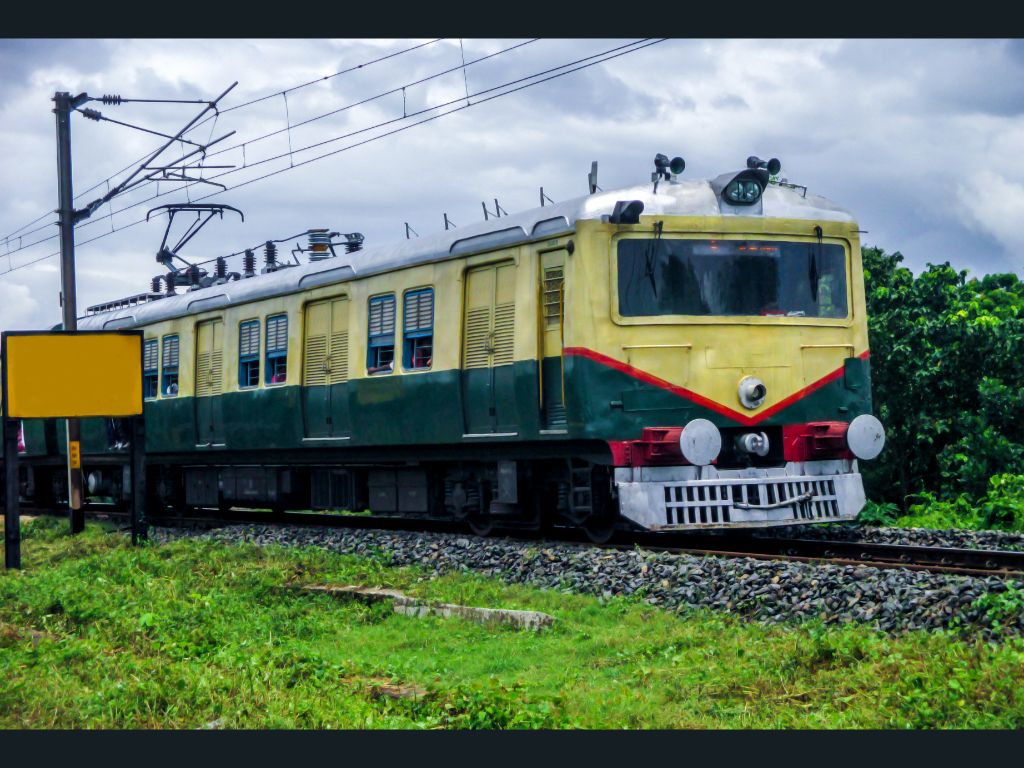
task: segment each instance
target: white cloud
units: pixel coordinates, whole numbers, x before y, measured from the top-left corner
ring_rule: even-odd
[[[242,208],[247,219],[211,223],[182,253],[198,260],[317,226],[364,233],[371,244],[403,238],[405,220],[423,235],[441,230],[443,213],[462,225],[481,218],[480,201],[497,199],[510,212],[536,206],[539,186],[557,200],[583,194],[591,160],[600,160],[600,184],[605,190],[648,179],[655,152],[684,155],[688,177],[709,177],[740,167],[749,154],[781,157],[788,177],[854,211],[870,243],[903,252],[912,267],[945,260],[983,272],[1018,268],[1022,192],[1016,179],[1024,178],[1024,61],[1020,46],[1003,41],[897,40],[673,40],[460,112],[213,198]],[[226,108],[425,41],[129,40],[125,41],[1,41],[0,174],[6,181],[0,215],[0,237],[56,205],[52,92],[57,89],[150,98],[209,98],[237,79]],[[182,194],[158,198],[106,219],[107,209],[78,228],[79,307],[145,290],[159,269],[153,258],[163,232],[163,220],[141,224],[86,245],[86,240],[137,220],[151,206],[184,199]],[[291,93],[287,104],[293,124],[462,63],[458,40],[446,40]],[[150,150],[158,139],[135,131],[74,116],[75,187],[80,191]],[[623,40],[542,40],[469,67],[467,77],[471,93],[625,43]],[[2,277],[0,284],[27,287],[29,302],[0,307],[0,320],[43,327],[59,320],[59,275],[54,258]],[[293,148],[334,137],[403,114],[400,92],[290,131]],[[278,96],[220,116],[215,131],[238,131],[222,148],[284,127],[284,100]],[[192,105],[92,105],[111,117],[165,131],[173,130],[195,113]],[[406,89],[406,109],[415,110],[465,94],[461,72]],[[245,147],[247,163],[288,151],[287,133]],[[0,271],[56,250],[56,240],[9,256],[0,238]],[[466,60],[496,52],[522,40],[465,40]],[[224,178],[237,181],[290,164],[287,157]],[[210,160],[242,165],[238,148]],[[325,145],[316,153],[343,147],[374,132]],[[116,207],[143,200],[149,190],[116,201]]]
[[[29,329],[33,328],[38,314],[39,304],[33,296],[29,286],[8,279],[0,282],[0,330],[8,330]]]
[[[958,198],[977,229],[995,238],[1010,252],[1017,254],[1017,269],[1024,268],[1024,229],[1020,226],[1024,219],[1024,184],[1010,180],[992,171],[982,171],[970,175],[958,188]]]

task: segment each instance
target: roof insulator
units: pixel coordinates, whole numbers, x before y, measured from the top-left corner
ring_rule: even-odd
[[[254,252],[250,249],[246,249],[243,258],[243,275],[246,277],[251,277],[255,276],[255,260],[256,258]]]

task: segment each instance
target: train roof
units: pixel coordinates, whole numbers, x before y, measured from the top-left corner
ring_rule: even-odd
[[[611,214],[617,200],[644,202],[643,215],[708,216],[734,215],[720,211],[719,200],[709,180],[681,180],[660,183],[656,194],[651,184],[600,192],[420,238],[367,247],[356,252],[259,275],[89,315],[79,320],[79,329],[130,328],[208,310],[255,301],[415,265],[447,260],[469,253],[498,248],[569,233],[580,220],[598,220]],[[792,186],[770,184],[763,192],[761,218],[780,218],[855,223],[851,213],[826,199]]]

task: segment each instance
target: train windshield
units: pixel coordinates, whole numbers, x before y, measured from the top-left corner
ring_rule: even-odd
[[[645,238],[621,240],[618,244],[618,275],[619,313],[623,316],[689,315],[694,316],[767,316],[845,318],[848,313],[845,251],[841,245],[806,242]]]

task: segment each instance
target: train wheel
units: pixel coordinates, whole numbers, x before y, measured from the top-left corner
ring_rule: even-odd
[[[614,535],[616,530],[616,526],[614,517],[606,515],[591,515],[582,523],[582,527],[588,538],[592,542],[596,544],[606,544]]]
[[[608,542],[615,534],[619,517],[617,504],[611,495],[611,477],[607,468],[594,466],[590,474],[591,484],[591,506],[590,513],[584,518],[580,524],[588,538],[595,544],[603,544]]]
[[[494,519],[487,513],[483,512],[479,512],[468,515],[467,520],[468,524],[471,530],[475,535],[483,537],[490,535],[494,528]]]

